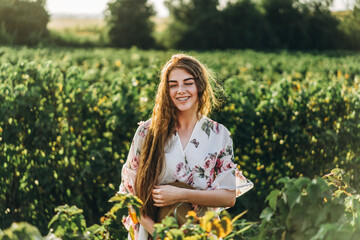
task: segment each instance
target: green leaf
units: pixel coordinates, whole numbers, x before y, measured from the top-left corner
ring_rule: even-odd
[[[236,216],[232,219],[231,224],[233,224],[240,218],[248,212],[248,210],[246,210]]]
[[[312,181],[308,178],[305,177],[301,177],[297,179],[296,180],[294,185],[298,188],[300,189],[306,185],[310,184],[311,182]]]
[[[280,190],[276,189],[272,191],[271,192],[267,197],[265,201],[268,201],[269,202],[269,206],[275,211],[276,210],[276,206],[277,200],[279,196],[280,192]]]
[[[182,240],[184,238],[184,234],[183,231],[182,231],[178,229],[171,229],[171,230],[167,232],[167,236],[171,238],[170,239],[178,240]]]
[[[339,227],[338,224],[322,224],[318,231],[317,231],[316,235],[315,235],[309,240],[323,240],[327,239],[326,237],[328,232],[330,232]]]
[[[101,227],[100,225],[96,224],[95,224],[91,226],[86,229],[87,232],[88,230],[91,234],[95,234],[100,231]]]
[[[125,199],[125,195],[119,194],[117,194],[115,195],[109,199],[109,202],[121,202]]]
[[[314,201],[318,201],[322,202],[324,198],[325,197],[330,198],[330,190],[331,190],[329,186],[323,179],[319,178],[316,178],[312,180],[311,184],[308,185],[307,190],[306,188],[309,198],[313,199]]]
[[[161,223],[164,225],[168,227],[174,227],[178,228],[179,227],[175,218],[173,217],[165,217],[167,218],[163,219]]]
[[[71,215],[74,215],[83,213],[83,210],[78,208],[77,206],[74,206],[76,205],[69,207],[66,203],[65,205],[59,206],[55,208],[55,211],[58,212],[63,212],[67,213]]]
[[[274,213],[274,210],[268,207],[266,208],[262,211],[262,212],[260,216],[261,219],[263,219],[268,222],[268,220],[269,222]]]
[[[300,201],[301,195],[301,190],[299,189],[295,186],[292,186],[285,190],[286,196],[287,194],[288,203],[290,207],[290,209],[292,209],[294,205]]]
[[[66,232],[66,230],[63,226],[59,225],[58,225],[54,232],[55,236],[60,237],[64,236]]]
[[[50,228],[54,222],[58,221],[59,219],[60,212],[58,212],[51,220],[48,225],[48,228]]]

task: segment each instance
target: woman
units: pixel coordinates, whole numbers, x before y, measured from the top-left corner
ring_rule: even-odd
[[[198,205],[217,208],[222,207],[232,207],[235,203],[235,198],[252,188],[252,183],[244,178],[233,162],[232,140],[228,131],[224,126],[213,121],[206,117],[217,102],[209,81],[212,77],[204,66],[193,57],[181,54],[173,56],[162,69],[160,83],[151,119],[141,124],[135,134],[127,160],[122,169],[122,182],[118,193],[134,193],[144,202],[141,212],[140,224],[134,224],[129,216],[123,220],[128,230],[132,226],[135,233],[135,239],[148,239],[148,233],[153,233],[157,208],[171,205],[178,202],[189,202],[195,207]],[[166,185],[176,181],[183,182],[193,186],[195,190]]]

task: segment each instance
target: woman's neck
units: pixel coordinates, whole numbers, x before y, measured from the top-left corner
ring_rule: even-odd
[[[188,130],[193,129],[198,119],[197,114],[191,113],[186,113],[182,112],[180,115],[178,112],[177,117],[177,127],[176,125],[177,130]]]

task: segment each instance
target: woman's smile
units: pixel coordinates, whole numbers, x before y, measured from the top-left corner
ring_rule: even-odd
[[[182,101],[183,102],[191,98],[189,97],[180,97],[182,98],[178,97],[180,98],[175,98],[179,101]]]

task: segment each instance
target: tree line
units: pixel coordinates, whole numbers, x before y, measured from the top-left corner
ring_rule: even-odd
[[[242,49],[246,48],[257,49],[321,50],[330,49],[360,49],[360,1],[356,0],[354,10],[341,13],[332,13],[329,8],[334,0],[314,0],[310,1],[292,0],[227,0],[225,4],[220,4],[218,0],[165,0],[165,4],[170,13],[169,20],[165,30],[160,33],[155,32],[152,18],[157,14],[147,0],[115,0],[108,3],[107,10],[105,14],[110,45],[115,47],[128,48],[135,46],[146,49],[151,48],[166,48],[206,50],[213,49]],[[25,44],[32,45],[49,37],[47,26],[49,15],[45,9],[45,0],[0,0],[0,44]]]

